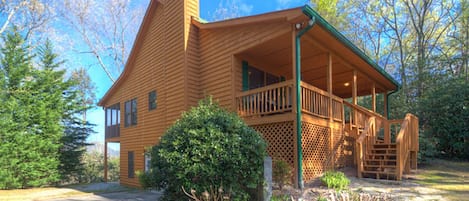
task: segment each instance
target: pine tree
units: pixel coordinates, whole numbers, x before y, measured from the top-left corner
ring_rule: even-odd
[[[2,127],[0,134],[2,141],[2,145],[0,149],[0,179],[0,188],[22,188],[34,186],[42,186],[58,180],[59,176],[57,168],[59,163],[58,158],[59,139],[63,130],[60,121],[63,109],[60,99],[61,93],[54,82],[49,82],[50,72],[35,69],[32,65],[32,57],[20,34],[13,30],[4,37],[5,44],[1,51],[1,70],[3,77],[2,91],[4,92],[2,98],[6,107],[1,110],[0,118],[4,119],[6,123]]]
[[[87,107],[83,106],[77,86],[79,82],[75,79],[64,79],[66,71],[60,69],[64,61],[58,61],[58,55],[54,53],[51,43],[47,41],[39,50],[37,65],[33,67],[33,56],[19,33],[14,30],[5,35],[4,39],[5,43],[0,52],[1,57],[0,68],[0,99],[4,105],[0,109],[0,153],[0,189],[24,188],[48,185],[52,184],[71,175],[78,175],[83,166],[80,161],[85,149],[87,136],[92,132],[92,125],[79,119],[80,115]]]
[[[94,132],[92,128],[94,125],[80,119],[81,114],[89,108],[89,105],[82,105],[84,97],[79,88],[81,80],[74,76],[64,81],[65,71],[57,69],[65,62],[61,61],[57,61],[58,55],[53,52],[53,48],[49,40],[42,46],[39,51],[40,64],[42,68],[42,74],[37,78],[44,83],[52,84],[55,86],[45,85],[44,91],[47,94],[56,94],[55,103],[61,105],[62,111],[59,122],[64,128],[60,137],[59,159],[60,163],[58,169],[60,173],[62,182],[68,183],[74,181],[83,171],[82,157],[86,150],[87,145],[86,140],[89,135]]]

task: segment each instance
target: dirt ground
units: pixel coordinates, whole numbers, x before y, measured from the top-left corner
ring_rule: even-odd
[[[348,193],[337,194],[335,191],[322,186],[319,180],[308,184],[303,191],[289,188],[282,192],[276,191],[276,195],[283,194],[289,194],[297,200],[317,200],[320,198],[324,198],[328,200],[353,200],[358,197],[362,200],[427,200],[458,201],[469,200],[469,162],[460,162],[435,159],[420,165],[418,170],[409,175],[405,175],[402,181],[377,180],[364,178],[360,179],[356,178],[355,170],[351,169],[347,169],[344,171],[351,181]]]
[[[338,194],[334,191],[322,186],[319,181],[313,182],[307,185],[302,191],[288,187],[283,192],[275,191],[276,194],[287,195],[291,195],[297,200],[310,200],[314,201],[320,198],[328,200],[355,200],[358,196],[362,200],[435,200],[460,201],[469,200],[469,162],[459,162],[435,159],[419,166],[419,169],[411,175],[407,175],[402,181],[395,181],[368,179],[359,179],[353,176],[355,170],[345,170],[351,181],[350,188],[347,194]],[[104,201],[117,200],[121,201],[134,200],[157,200],[161,196],[161,192],[153,192],[123,187],[116,183],[99,183],[95,184],[78,185],[56,188],[43,188],[12,190],[0,190],[0,201],[17,201],[22,200],[33,201],[56,201],[60,200],[77,201],[87,200]]]

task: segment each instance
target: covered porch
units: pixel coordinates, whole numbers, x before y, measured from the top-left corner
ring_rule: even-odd
[[[297,19],[289,32],[281,33],[262,43],[254,45],[233,56],[241,74],[241,88],[234,97],[235,110],[251,126],[260,132],[269,143],[269,153],[286,161],[294,167],[296,185],[301,188],[304,181],[308,181],[327,170],[349,164],[357,167],[357,175],[362,176],[368,172],[373,173],[376,169],[391,166],[383,161],[366,166],[368,157],[375,157],[373,150],[375,144],[397,144],[395,161],[393,172],[394,179],[400,179],[403,167],[416,167],[416,153],[418,149],[418,130],[414,115],[399,121],[390,121],[387,117],[387,99],[389,93],[398,89],[398,84],[382,69],[313,11],[304,10],[306,17]],[[371,96],[371,107],[367,108],[357,105],[359,96]],[[377,113],[377,94],[381,94],[382,100],[382,114]],[[380,173],[375,176],[380,177]]]

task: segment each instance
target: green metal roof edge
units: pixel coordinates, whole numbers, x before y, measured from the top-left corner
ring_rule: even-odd
[[[302,12],[306,15],[310,17],[315,17],[317,22],[318,22],[328,31],[336,38],[344,44],[356,54],[360,56],[360,57],[374,68],[386,78],[389,80],[396,86],[397,90],[402,86],[390,75],[374,61],[369,57],[361,50],[357,47],[349,40],[330,24],[321,16],[309,6],[305,5],[302,9]]]

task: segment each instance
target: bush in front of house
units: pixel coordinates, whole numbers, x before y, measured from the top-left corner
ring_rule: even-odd
[[[163,200],[188,200],[181,188],[198,192],[210,191],[210,187],[221,185],[230,195],[231,200],[249,200],[249,192],[263,182],[263,160],[266,154],[266,143],[258,133],[244,123],[238,116],[223,109],[209,98],[200,101],[198,106],[183,114],[181,119],[177,120],[166,132],[161,139],[160,143],[151,149],[151,167],[150,171],[139,176],[143,187],[148,188],[165,189]]]
[[[350,181],[345,175],[343,172],[331,171],[327,171],[320,179],[323,184],[330,188],[334,189],[338,191],[346,189],[350,183]]]

